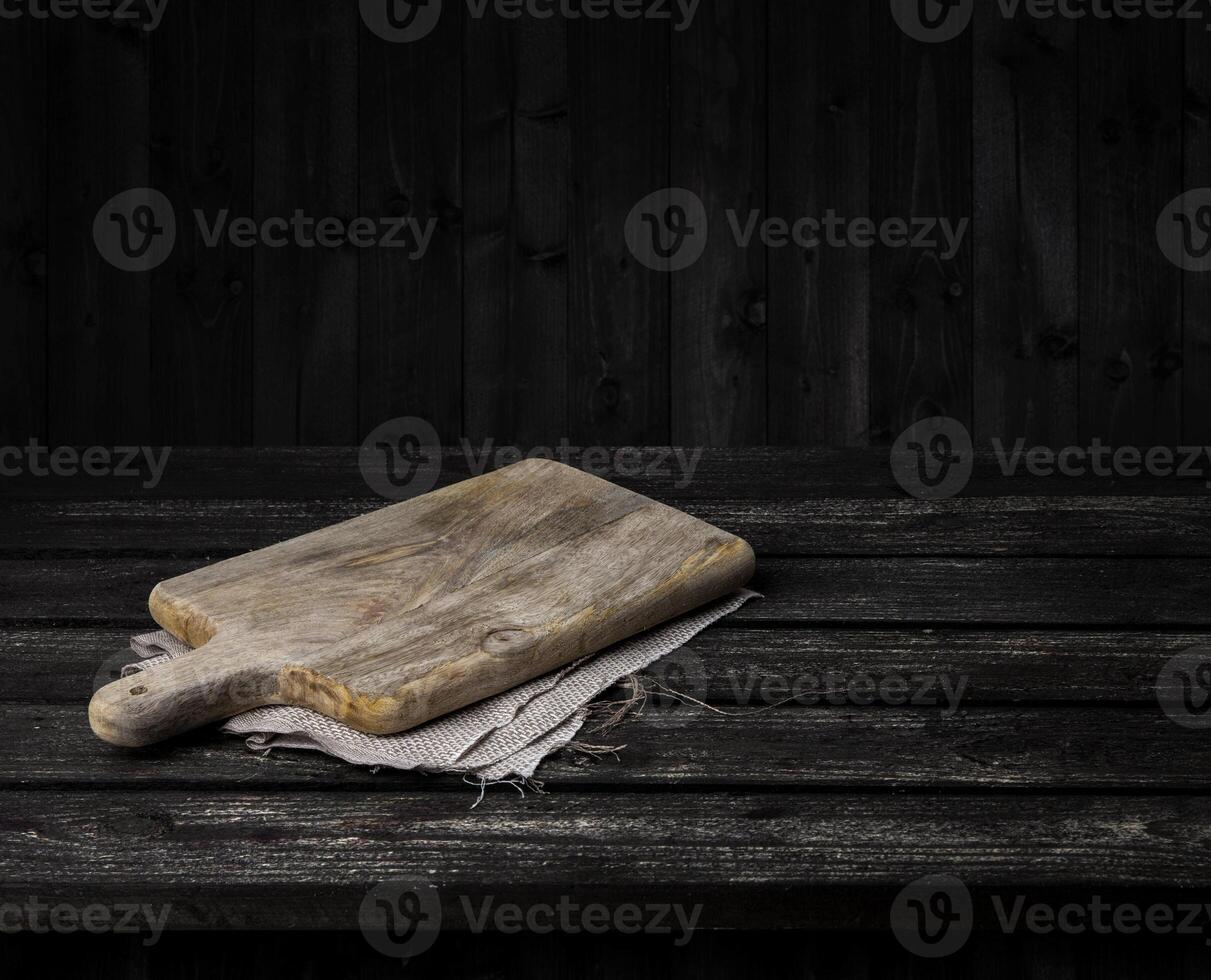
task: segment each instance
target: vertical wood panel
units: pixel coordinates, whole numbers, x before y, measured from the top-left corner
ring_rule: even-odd
[[[419,416],[432,423],[442,438],[451,442],[461,433],[462,292],[461,195],[460,185],[462,5],[451,3],[444,8],[433,32],[411,43],[391,43],[363,30],[360,40],[360,177],[362,210],[373,215],[413,218],[423,226],[437,219],[425,255],[417,260],[401,249],[366,249],[360,255],[361,307],[359,432],[365,433],[385,420],[401,416]]]
[[[669,319],[667,274],[646,268],[632,257],[624,241],[623,226],[632,207],[645,196],[668,185],[668,70],[669,26],[659,22],[614,19],[574,22],[569,25],[571,110],[571,219],[569,349],[569,438],[581,445],[667,444],[669,440]]]
[[[150,277],[147,273],[122,271],[103,260],[93,240],[93,222],[100,208],[116,194],[149,184],[149,35],[137,26],[80,18],[47,22],[53,71],[48,76],[50,132],[48,182],[50,188],[47,272],[49,319],[49,440],[62,444],[142,443],[149,440],[151,393],[149,370]]]
[[[726,211],[734,208],[743,223],[751,208],[766,212],[766,46],[767,6],[764,0],[721,0],[700,6],[689,30],[673,32],[671,50],[671,183],[700,195],[710,227],[705,252],[690,268],[671,274],[672,402],[672,435],[674,443],[723,446],[766,442],[766,292],[764,247],[755,239],[746,249],[738,246],[728,226]]]
[[[27,18],[3,24],[0,33],[0,87],[7,95],[0,103],[0,308],[4,311],[5,328],[0,333],[0,443],[25,445],[31,437],[46,440],[46,219],[47,215],[46,148],[47,76],[46,23]]]
[[[948,217],[953,226],[971,215],[971,29],[942,44],[910,40],[896,25],[885,3],[872,6],[873,63],[872,206],[874,220]],[[934,415],[949,415],[968,425],[971,420],[971,229],[954,257],[944,260],[941,249],[875,247],[872,259],[873,316],[871,365],[872,439],[877,442],[891,441],[913,421]]]
[[[1180,437],[1180,373],[1172,355],[1181,351],[1180,271],[1159,251],[1154,229],[1162,209],[1181,189],[1182,22],[1141,17],[1135,20],[1087,21],[1080,28],[1081,86],[1080,322],[1082,441],[1098,437],[1119,444],[1177,443]]]
[[[567,274],[569,137],[567,92],[567,28],[563,17],[502,19],[489,7],[485,18],[467,18],[464,92],[467,100],[465,144],[464,375],[466,434],[473,439],[494,438],[498,443],[549,444],[566,433],[568,278]]]
[[[255,207],[258,218],[289,217],[299,208],[312,218],[357,216],[358,81],[357,52],[361,24],[357,4],[332,4],[306,0],[257,0],[255,34]],[[254,439],[257,444],[357,444],[358,250],[347,244],[335,249],[290,245],[280,248],[258,247],[254,256]]]
[[[1020,437],[1033,444],[1070,445],[1077,439],[1079,371],[1077,257],[1077,93],[1076,30],[1072,20],[1031,18],[1021,10],[1014,21],[992,4],[975,6],[974,107],[974,435],[981,444],[994,437],[1011,442]]]
[[[771,4],[769,122],[769,211],[792,222],[801,216],[822,219],[828,210],[852,218],[870,214],[870,71],[869,3],[808,4],[791,0],[776,0]],[[769,250],[769,441],[774,444],[865,445],[868,439],[869,409],[870,249],[857,248],[801,248],[793,244]]]
[[[252,7],[244,0],[214,0],[205,4],[181,4],[170,11],[152,39],[151,158],[152,185],[171,200],[178,219],[176,248],[166,264],[153,271],[151,356],[155,381],[154,442],[206,445],[245,445],[251,440],[253,250],[234,247],[224,235],[216,246],[207,246],[193,211],[202,210],[207,226],[213,226],[224,209],[232,219],[252,214]]]
[[[1183,292],[1182,441],[1186,444],[1211,445],[1211,273],[1183,273]],[[1205,21],[1190,21],[1185,30],[1185,89],[1183,121],[1183,191],[1211,186],[1211,35],[1207,34]]]

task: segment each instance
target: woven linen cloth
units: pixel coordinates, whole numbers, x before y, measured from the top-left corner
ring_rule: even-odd
[[[245,736],[249,749],[293,748],[320,751],[352,763],[401,769],[470,774],[484,782],[531,779],[543,758],[571,743],[589,715],[589,702],[621,679],[652,664],[758,594],[745,589],[552,672],[397,735],[365,734],[311,709],[289,706],[258,707],[230,718],[220,727],[223,732]],[[184,656],[205,657],[205,647],[197,652],[165,630],[132,637],[131,649],[143,659],[126,666],[121,675],[154,670],[158,664]]]

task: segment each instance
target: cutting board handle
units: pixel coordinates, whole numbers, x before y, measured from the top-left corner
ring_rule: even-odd
[[[89,721],[94,732],[105,741],[124,747],[142,747],[255,707],[276,702],[277,677],[245,659],[240,644],[228,647],[217,637],[194,652],[106,685],[95,693],[89,705]]]

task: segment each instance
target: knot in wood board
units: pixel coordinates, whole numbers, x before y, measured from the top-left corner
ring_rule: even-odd
[[[485,638],[482,647],[485,652],[495,655],[507,656],[522,652],[534,645],[538,638],[535,634],[520,628],[505,628],[493,631]]]

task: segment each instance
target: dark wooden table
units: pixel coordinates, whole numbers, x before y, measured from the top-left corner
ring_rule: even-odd
[[[877,931],[844,954],[906,964],[887,931],[890,902],[907,882],[930,872],[958,875],[975,896],[977,936],[961,956],[1003,963],[1006,940],[983,910],[991,894],[1080,901],[1096,894],[1151,901],[1206,900],[1211,889],[1211,733],[1177,725],[1157,706],[1155,678],[1170,657],[1211,637],[1211,500],[1202,479],[1007,478],[983,455],[963,495],[933,504],[908,498],[891,477],[885,451],[707,450],[690,484],[655,471],[615,479],[748,538],[759,555],[757,586],[766,595],[702,635],[677,657],[677,683],[724,713],[657,700],[608,737],[626,749],[597,759],[563,751],[542,766],[543,794],[493,787],[474,811],[476,792],[458,778],[366,770],[303,751],[253,755],[239,739],[206,732],[138,753],[112,749],[90,735],[84,710],[96,676],[149,620],[145,598],[157,580],[383,506],[360,476],[355,450],[176,450],[154,491],[129,478],[20,478],[0,482],[0,641],[5,665],[0,702],[0,901],[171,902],[169,930],[354,930],[338,942],[373,956],[357,934],[359,905],[373,883],[420,878],[438,886],[448,929],[465,926],[461,896],[527,903],[573,894],[584,903],[702,902],[702,927]],[[815,678],[833,672],[843,678],[946,678],[966,686],[960,705],[863,703],[864,696],[809,702]],[[1207,951],[1175,943],[1139,955],[1177,975]],[[650,964],[726,962],[706,938],[695,954],[654,953]],[[766,709],[754,688],[785,696],[778,682],[800,682],[803,698]],[[471,475],[461,452],[447,452],[442,484]],[[464,943],[446,940],[429,967],[468,954]]]

